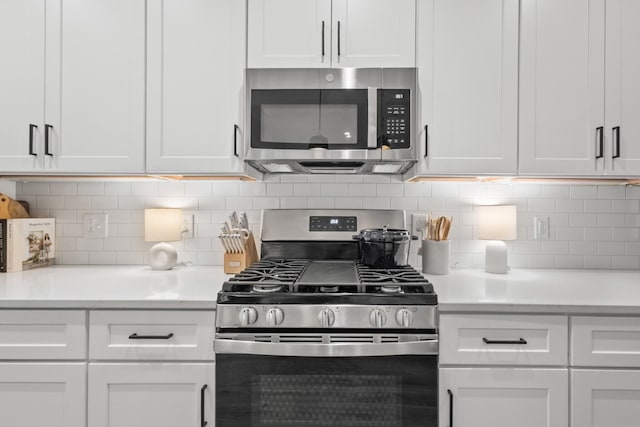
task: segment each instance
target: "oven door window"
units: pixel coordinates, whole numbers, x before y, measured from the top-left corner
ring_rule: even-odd
[[[230,354],[219,354],[216,361],[216,427],[242,426],[261,427],[307,426],[312,427],[403,427],[414,426],[437,427],[437,356],[395,356],[330,358],[265,356]]]
[[[368,92],[364,89],[331,89],[321,90],[293,89],[291,90],[253,90],[251,96],[251,147],[256,148],[285,149],[305,149],[314,148],[337,149],[367,149],[367,118]]]

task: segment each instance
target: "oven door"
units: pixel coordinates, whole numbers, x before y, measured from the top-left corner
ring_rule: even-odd
[[[350,150],[373,149],[377,148],[377,92],[375,88],[368,89],[255,89],[251,91],[251,147],[260,149],[301,150],[316,148],[331,150]]]
[[[246,426],[259,427],[265,426],[352,427],[403,427],[414,426],[437,427],[437,339],[423,342],[371,343],[285,343],[221,340],[216,339],[216,427]]]

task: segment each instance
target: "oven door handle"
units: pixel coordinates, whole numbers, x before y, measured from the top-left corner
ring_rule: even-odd
[[[246,354],[272,356],[326,357],[355,357],[378,356],[415,355],[438,355],[438,339],[430,340],[388,343],[337,343],[323,344],[319,343],[263,342],[222,339],[214,339],[214,352],[220,354]]]

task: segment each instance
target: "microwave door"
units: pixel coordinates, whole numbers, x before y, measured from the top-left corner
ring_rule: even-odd
[[[369,149],[369,92],[365,89],[329,89],[325,90],[311,89],[278,89],[276,90],[253,90],[251,96],[251,148],[259,148],[289,150],[302,150],[318,148],[330,150]]]

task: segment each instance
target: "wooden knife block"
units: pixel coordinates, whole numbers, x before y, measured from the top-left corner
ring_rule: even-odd
[[[258,256],[255,242],[253,234],[250,232],[248,237],[244,245],[244,252],[240,253],[224,253],[224,274],[237,274],[258,260]]]

